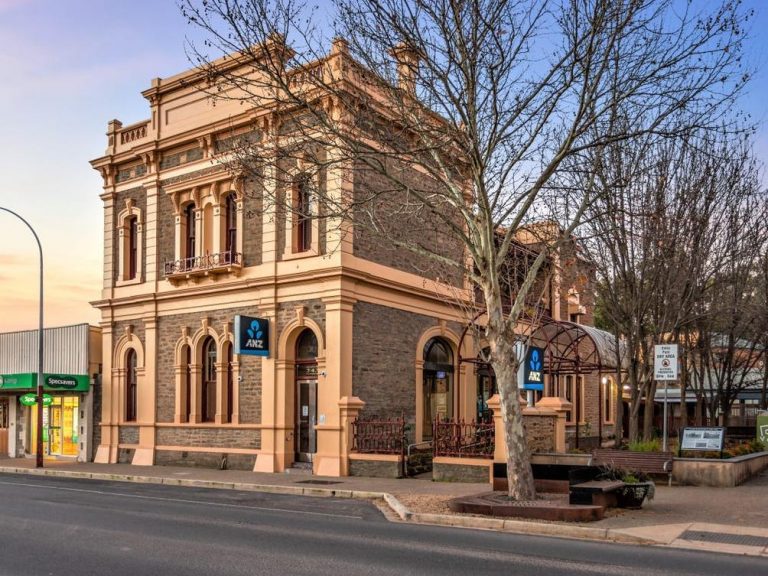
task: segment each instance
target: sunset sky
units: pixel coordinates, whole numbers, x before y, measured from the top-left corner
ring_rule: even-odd
[[[50,326],[84,322],[97,323],[100,317],[88,302],[100,297],[102,270],[102,180],[87,162],[105,153],[107,121],[116,117],[126,125],[149,117],[149,107],[139,93],[150,86],[151,78],[168,76],[190,68],[184,49],[185,37],[197,32],[187,27],[174,0],[0,0],[0,70],[4,74],[0,96],[0,206],[16,211],[30,222],[42,239],[45,261],[45,325]],[[12,216],[0,211],[0,332],[37,327],[38,252],[31,233]],[[752,0],[744,3],[758,11],[751,27],[748,57],[759,73],[740,104],[761,124],[755,147],[762,162],[768,161],[768,1]]]

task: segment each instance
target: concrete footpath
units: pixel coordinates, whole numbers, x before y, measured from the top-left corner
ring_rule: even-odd
[[[325,497],[356,498],[377,500],[385,503],[391,511],[387,516],[401,521],[528,534],[674,547],[768,557],[768,470],[744,485],[733,488],[718,488],[657,485],[656,498],[637,511],[614,510],[603,520],[587,524],[545,522],[492,518],[445,513],[445,505],[434,510],[418,506],[411,510],[402,502],[436,501],[489,491],[488,484],[442,483],[419,479],[390,479],[355,477],[320,477],[301,474],[268,474],[243,471],[161,466],[151,467],[111,464],[78,463],[46,460],[44,469],[36,469],[34,459],[0,459],[0,473],[39,475],[115,481],[151,483]]]

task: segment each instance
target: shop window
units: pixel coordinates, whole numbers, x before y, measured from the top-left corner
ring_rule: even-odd
[[[205,339],[202,349],[202,395],[201,416],[203,422],[214,422],[216,413],[216,371],[217,353],[215,340],[210,336]]]
[[[131,349],[127,351],[126,360],[126,396],[125,421],[130,422],[136,421],[137,417],[137,356],[135,350]]]

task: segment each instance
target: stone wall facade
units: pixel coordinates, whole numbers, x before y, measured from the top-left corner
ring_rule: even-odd
[[[119,426],[119,444],[139,444],[139,428],[136,426]]]
[[[157,404],[156,413],[157,423],[174,423],[176,387],[176,344],[182,336],[182,329],[187,326],[191,337],[200,329],[203,317],[208,318],[210,327],[220,334],[226,323],[230,323],[233,331],[234,316],[238,314],[258,317],[259,310],[255,307],[240,307],[213,311],[204,314],[192,313],[158,317],[158,349],[156,398]],[[235,386],[239,391],[239,407],[240,423],[258,424],[261,420],[261,358],[247,355],[239,356],[241,381]],[[194,357],[192,363],[200,363]]]
[[[241,470],[252,471],[256,460],[256,455],[227,453],[226,451],[218,452],[205,452],[169,450],[157,450],[155,454],[155,465],[198,467],[224,469]]]
[[[261,445],[261,431],[257,429],[245,429],[233,427],[197,427],[193,425],[174,427],[158,427],[156,431],[156,441],[158,446],[184,446],[210,448],[226,448],[259,449]]]
[[[366,402],[363,415],[375,415],[381,417],[398,417],[404,413],[407,422],[414,423],[416,416],[415,357],[418,340],[427,329],[437,324],[434,318],[365,302],[359,302],[354,305],[353,322],[353,378],[352,385],[353,395]]]
[[[393,186],[392,182],[382,174],[359,163],[354,170],[355,201],[359,203],[355,220],[354,252],[358,257],[430,279],[445,282],[455,286],[463,286],[464,246],[445,224],[440,215],[423,206],[417,205],[414,197]],[[428,177],[407,167],[390,167],[404,183],[409,183],[415,189],[423,191],[430,186]],[[428,256],[429,252],[456,262],[457,266],[449,265],[438,259]],[[365,225],[368,213],[376,213],[376,225]],[[404,244],[415,249],[404,248]]]

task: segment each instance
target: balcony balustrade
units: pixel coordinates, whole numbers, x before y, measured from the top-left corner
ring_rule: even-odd
[[[239,272],[242,267],[242,253],[231,251],[225,251],[217,253],[190,257],[177,260],[169,261],[165,262],[165,275],[167,279],[173,282],[182,279],[217,274],[235,272]]]

